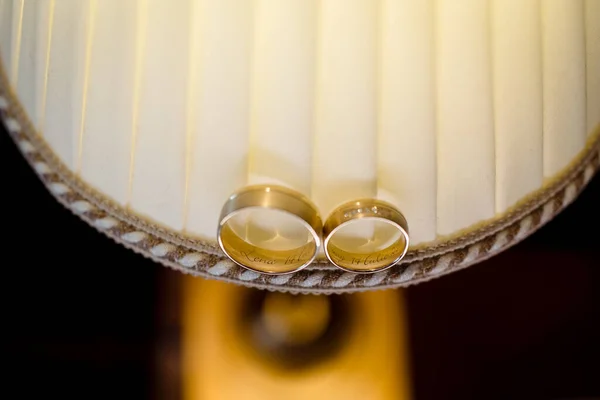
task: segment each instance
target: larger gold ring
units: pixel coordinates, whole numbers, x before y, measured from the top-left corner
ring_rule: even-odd
[[[327,258],[336,266],[346,271],[365,273],[381,271],[394,265],[400,261],[406,253],[409,245],[408,224],[402,213],[394,206],[384,201],[372,199],[362,199],[346,203],[340,206],[330,215],[325,223],[323,231],[324,241],[324,248]]]
[[[221,213],[217,234],[219,244],[224,253],[237,264],[251,270],[268,274],[284,274],[298,271],[311,264],[319,252],[321,241],[322,221],[316,208],[310,200],[298,192],[280,186],[270,185],[258,185],[247,187],[231,195],[226,202]]]

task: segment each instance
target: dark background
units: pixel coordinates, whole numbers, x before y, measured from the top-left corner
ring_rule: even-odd
[[[68,212],[50,196],[2,129],[0,136],[2,187],[2,224],[0,361],[2,369],[2,390],[13,398],[29,398],[35,396],[70,398],[118,398],[137,399],[156,398],[161,380],[170,379],[155,362],[165,348],[176,346],[172,307],[174,273],[117,245]],[[482,264],[407,290],[414,385],[417,400],[442,399],[569,399],[600,398],[600,255],[598,230],[600,225],[600,178],[596,177],[577,201],[548,225],[521,244]]]

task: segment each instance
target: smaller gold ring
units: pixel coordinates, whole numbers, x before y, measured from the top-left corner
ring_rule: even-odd
[[[334,210],[326,221],[323,229],[324,245],[325,254],[332,263],[345,271],[361,273],[371,273],[381,271],[398,263],[405,255],[408,249],[409,243],[408,225],[406,219],[400,211],[391,204],[380,200],[370,199],[360,199],[343,204]]]
[[[217,232],[218,243],[225,254],[235,263],[245,268],[265,274],[284,274],[298,271],[311,264],[318,254],[321,244],[322,220],[315,205],[306,197],[296,191],[276,185],[256,185],[246,187],[232,194],[223,206]]]

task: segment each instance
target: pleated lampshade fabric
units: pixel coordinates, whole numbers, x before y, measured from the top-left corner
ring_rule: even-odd
[[[283,290],[333,292],[405,285],[469,265],[527,236],[573,200],[597,168],[600,118],[600,0],[15,0],[0,0],[0,52],[3,66],[2,105],[5,123],[42,179],[63,203],[108,235],[158,261],[194,274]],[[293,188],[313,199],[323,216],[345,201],[367,197],[387,200],[401,209],[410,225],[411,248],[405,261],[387,272],[366,277],[341,273],[321,259],[304,271],[285,277],[266,277],[231,264],[217,249],[215,234],[222,202],[236,189],[254,183],[275,183]]]

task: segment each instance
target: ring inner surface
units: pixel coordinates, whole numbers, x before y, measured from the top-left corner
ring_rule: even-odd
[[[314,258],[317,248],[317,244],[307,225],[303,220],[296,216],[281,210],[258,207],[253,207],[240,210],[227,220],[221,230],[221,242],[228,255],[241,265],[258,271],[270,273],[282,273],[295,271],[304,266]]]
[[[403,232],[395,223],[381,218],[371,217],[365,217],[344,223],[332,232],[327,244],[328,254],[334,263],[343,268],[355,271],[370,271],[382,269],[392,265],[401,259],[407,246],[407,242]]]

